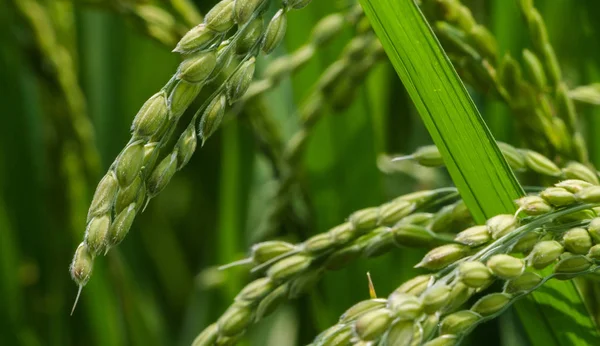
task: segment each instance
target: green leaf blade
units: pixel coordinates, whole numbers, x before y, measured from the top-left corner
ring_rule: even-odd
[[[484,222],[486,218],[497,214],[514,212],[515,208],[513,200],[521,196],[523,192],[512,172],[503,158],[492,136],[455,71],[426,22],[417,18],[423,17],[418,8],[409,0],[396,1],[384,0],[378,2],[365,0],[361,1],[388,55],[420,114],[433,140],[440,150],[455,184],[478,222]],[[390,30],[381,23],[394,22],[395,30]]]

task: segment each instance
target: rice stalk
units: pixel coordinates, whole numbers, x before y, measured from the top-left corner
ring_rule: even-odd
[[[508,163],[513,170],[517,172],[534,172],[540,175],[562,180],[567,179],[579,179],[596,185],[600,183],[597,171],[581,163],[572,160],[561,167],[552,160],[537,152],[527,149],[516,148],[507,143],[499,142],[498,145]],[[419,147],[415,152],[409,155],[391,158],[392,163],[400,161],[410,160],[420,165],[427,167],[439,167],[444,165],[442,157],[439,151],[435,145]]]
[[[468,213],[460,202],[448,205],[435,214],[416,212],[434,205],[447,203],[457,197],[454,188],[447,188],[404,195],[378,207],[365,208],[350,215],[347,222],[334,227],[324,233],[318,234],[299,244],[293,244],[282,241],[268,241],[252,246],[252,256],[226,266],[222,269],[237,265],[251,264],[255,266],[252,271],[265,271],[265,276],[250,283],[239,293],[234,302],[215,324],[209,326],[195,339],[194,346],[210,345],[228,340],[233,337],[237,340],[252,324],[257,322],[270,313],[284,300],[295,298],[316,283],[325,271],[339,269],[363,255],[370,257],[379,255],[391,249],[395,243],[401,246],[425,246],[451,240],[447,235],[435,233],[438,229],[450,229],[453,222],[460,225],[472,222]]]
[[[244,264],[250,264],[254,265],[253,272],[266,271],[281,260],[293,255],[299,254],[305,256],[318,258],[332,253],[350,244],[359,238],[372,239],[373,235],[383,230],[388,230],[395,225],[401,223],[408,224],[423,225],[434,241],[439,232],[449,232],[453,229],[467,225],[473,222],[462,201],[450,203],[457,198],[456,191],[452,188],[443,188],[438,190],[422,191],[398,197],[391,201],[377,207],[371,207],[359,210],[350,215],[347,222],[333,227],[328,232],[316,234],[300,244],[291,244],[278,241],[274,242],[270,241],[254,244],[251,257],[233,263],[233,265]],[[435,214],[417,212],[433,206],[441,207]],[[279,250],[275,253],[270,250],[274,243]],[[268,256],[264,255],[264,251],[273,254]]]
[[[386,299],[373,299],[360,302],[353,306],[340,318],[340,322],[321,333],[310,346],[325,346],[342,344],[357,345],[372,345],[368,342],[378,342],[382,345],[459,345],[475,327],[499,316],[520,299],[535,291],[549,280],[555,278],[560,280],[573,279],[600,271],[596,248],[594,253],[586,256],[578,255],[571,257],[566,256],[556,265],[554,273],[545,276],[528,271],[513,279],[505,282],[503,291],[483,296],[468,309],[452,310],[430,314],[423,312],[440,302],[433,301],[445,298],[457,297],[448,302],[449,306],[472,295],[473,288],[468,287],[459,279],[449,285],[439,284],[428,276],[417,277],[417,284],[430,285],[427,297],[424,292],[418,295],[420,287],[400,287]],[[467,262],[466,267],[476,268],[493,280],[494,276],[482,262]],[[490,261],[503,260],[506,265],[514,264],[522,265],[522,259],[509,256],[509,258],[492,257]],[[473,280],[473,277],[464,277],[463,280]],[[470,272],[466,275],[476,275]],[[416,283],[406,282],[411,285]]]
[[[186,165],[196,148],[198,135],[203,144],[219,127],[227,107],[236,102],[243,96],[253,77],[255,60],[271,31],[286,29],[280,26],[274,29],[264,28],[262,14],[269,4],[269,0],[223,0],[208,12],[203,23],[196,26],[183,36],[173,51],[182,54],[183,60],[176,73],[159,92],[152,96],[142,107],[134,119],[132,127],[132,138],[118,156],[100,182],[93,197],[88,214],[86,231],[80,252],[88,253],[93,260],[97,255],[105,253],[124,239],[137,215],[149,201],[164,189],[175,173]],[[170,153],[159,162],[160,152],[172,136],[179,119],[195,99],[204,85],[216,80],[219,86],[195,114]],[[71,272],[73,278],[81,289],[88,281],[92,266],[88,264],[90,271],[86,276]],[[285,14],[289,9],[300,8],[304,5],[296,1],[287,3],[280,11],[280,16]],[[241,62],[234,68],[228,67],[235,56],[242,56]],[[237,30],[226,40],[228,32],[237,24]],[[79,257],[75,256],[71,269],[75,268]],[[276,40],[281,41],[283,37],[279,32]],[[270,42],[274,46],[279,42]]]
[[[348,309],[336,325],[326,330],[315,339],[313,345],[320,345],[380,343],[384,345],[456,345],[478,325],[497,316],[519,299],[534,291],[551,278],[567,280],[600,270],[599,219],[596,212],[600,198],[600,187],[585,182],[572,180],[561,182],[545,191],[550,192],[561,189],[570,193],[572,198],[570,202],[563,200],[552,193],[525,197],[516,202],[520,208],[516,215],[499,215],[489,219],[485,226],[476,226],[461,232],[463,240],[478,240],[487,235],[489,242],[477,242],[469,246],[458,243],[443,245],[430,251],[416,267],[437,270],[433,274],[418,276],[406,282],[385,299],[373,299],[361,302]],[[468,310],[462,308],[473,295],[487,289],[496,279],[505,282],[502,292],[490,293],[478,299]],[[539,271],[553,266],[553,273],[548,275]]]
[[[577,159],[583,162],[588,162],[588,155],[581,131],[577,113],[573,102],[568,95],[568,89],[566,85],[562,80],[562,72],[556,55],[554,49],[549,40],[546,27],[541,15],[534,6],[532,0],[520,0],[521,10],[528,24],[531,40],[534,47],[534,53],[528,52],[524,52],[524,56],[526,65],[531,65],[529,72],[533,80],[538,82],[539,89],[544,89],[545,85],[539,79],[534,77],[544,75],[535,62],[534,54],[541,63],[546,74],[548,83],[549,90],[543,90],[554,99],[554,109],[557,116],[561,118],[566,125],[568,131],[573,138],[573,150]]]
[[[77,80],[77,73],[74,59],[67,48],[59,41],[51,19],[44,6],[35,0],[13,1],[16,8],[27,22],[31,29],[36,43],[36,49],[40,50],[40,55],[47,59],[51,71],[52,79],[55,79],[62,97],[65,101],[70,128],[77,143],[77,148],[81,156],[88,176],[94,176],[100,169],[99,155],[94,144],[94,138],[92,125],[87,114],[85,98]]]

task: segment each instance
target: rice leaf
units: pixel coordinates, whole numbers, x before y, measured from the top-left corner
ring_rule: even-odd
[[[377,1],[363,0],[363,7],[395,68],[421,116],[433,140],[440,150],[453,180],[476,220],[481,223],[489,216],[516,210],[512,201],[522,195],[522,190],[516,179],[495,143],[494,139],[448,59],[421,14],[417,6],[411,0],[393,1],[389,0]]]

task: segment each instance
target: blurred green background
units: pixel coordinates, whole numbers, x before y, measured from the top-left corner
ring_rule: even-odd
[[[97,182],[129,138],[129,126],[139,107],[171,77],[180,59],[167,46],[148,37],[133,18],[113,4],[132,0],[0,0],[0,345],[188,345],[198,332],[218,318],[242,286],[252,278],[243,267],[220,272],[215,267],[244,257],[252,243],[277,236],[296,242],[342,222],[354,210],[382,203],[404,192],[452,184],[443,171],[410,168],[404,173],[381,172],[376,163],[380,153],[406,153],[431,142],[392,68],[385,62],[374,69],[347,110],[337,114],[327,114],[310,135],[310,145],[299,169],[300,181],[309,202],[301,220],[283,219],[273,233],[266,233],[265,216],[273,198],[275,177],[248,121],[253,111],[231,113],[218,131],[138,218],[125,242],[95,262],[94,272],[72,317],[69,313],[77,291],[67,268],[85,230],[85,215]],[[330,272],[311,294],[288,304],[252,329],[242,344],[282,346],[306,344],[354,302],[368,297],[366,271],[371,273],[377,292],[385,296],[411,275],[422,251],[402,249],[373,260],[364,260],[338,272]],[[542,0],[535,2],[545,18],[569,87],[600,80],[600,24],[596,17],[600,10],[598,1]],[[353,33],[349,28],[301,70],[265,96],[265,108],[276,120],[285,142],[299,129],[295,112],[322,71],[334,60]],[[529,42],[514,0],[466,1],[478,20],[496,33],[502,51],[520,52]],[[290,13],[285,46],[260,61],[258,74],[276,56],[287,54],[307,41],[312,25],[323,16],[343,8],[349,1],[314,0],[306,9]],[[527,345],[511,313],[478,329],[468,341],[473,345]],[[477,93],[472,94],[496,138],[519,145],[508,108]],[[593,161],[600,164],[599,111],[582,108]],[[196,0],[195,5],[204,14],[215,2]],[[169,10],[170,0],[153,2]],[[88,120],[92,136],[85,136]]]

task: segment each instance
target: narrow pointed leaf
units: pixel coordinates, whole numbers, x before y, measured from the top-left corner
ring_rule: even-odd
[[[440,150],[453,180],[476,220],[483,223],[487,216],[514,211],[513,200],[522,195],[522,190],[495,143],[494,139],[448,59],[416,6],[412,0],[393,1],[389,0],[377,1],[366,0],[361,2],[390,59],[420,114],[433,140]]]

